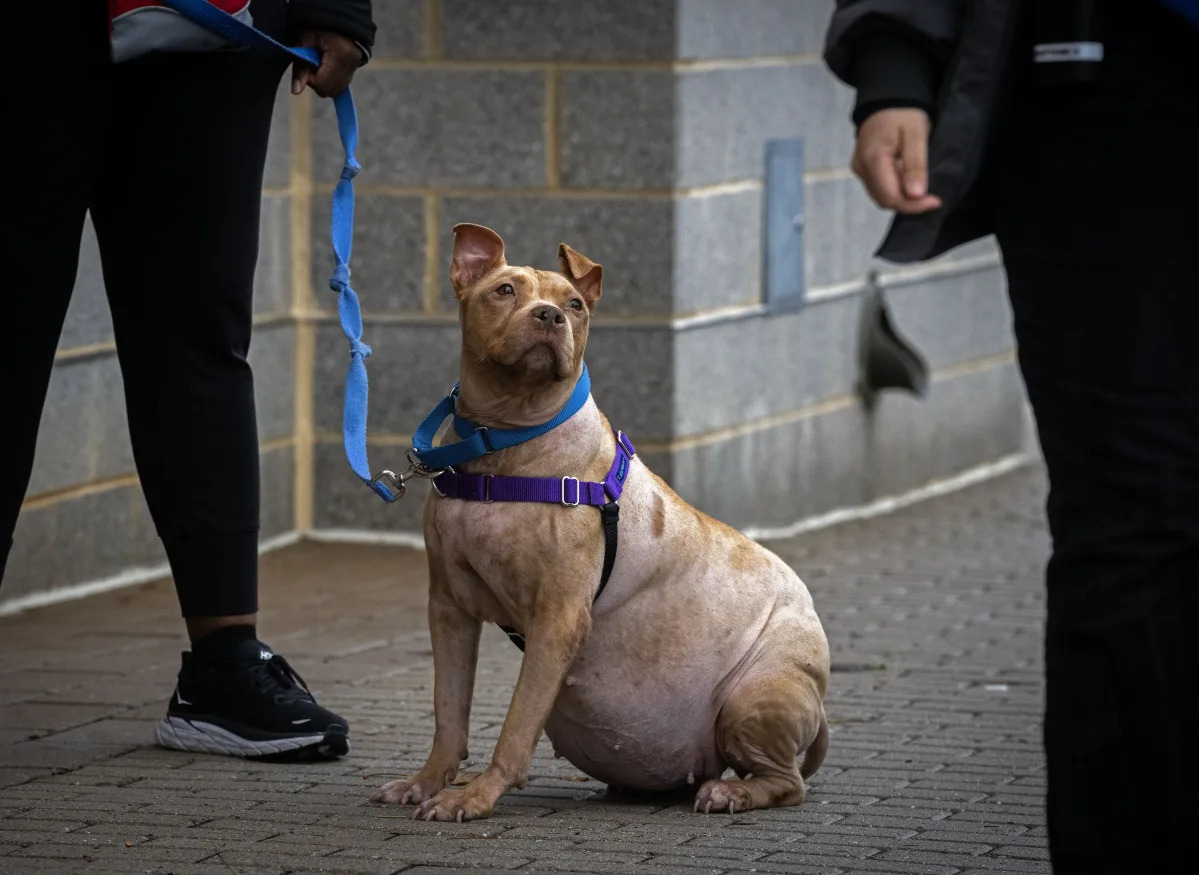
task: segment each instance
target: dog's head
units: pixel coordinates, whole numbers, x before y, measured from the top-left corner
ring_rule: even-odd
[[[450,278],[460,305],[464,359],[485,366],[497,367],[516,381],[526,385],[574,379],[580,372],[593,309],[601,294],[602,267],[562,243],[558,251],[561,273],[506,264],[503,240],[491,229],[476,224],[459,224],[453,227],[454,241]]]

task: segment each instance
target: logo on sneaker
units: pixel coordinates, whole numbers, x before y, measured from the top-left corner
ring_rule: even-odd
[[[301,725],[310,722],[312,718],[306,718],[292,721],[292,725]]]
[[[176,691],[176,700],[179,705],[190,705],[193,704],[189,701],[184,699],[178,689]]]
[[[260,658],[265,661],[272,659],[274,655],[268,650],[262,649],[264,650],[260,650]]]

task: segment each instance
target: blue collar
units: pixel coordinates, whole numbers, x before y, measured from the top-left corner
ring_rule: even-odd
[[[521,429],[503,429],[478,426],[456,414],[456,402],[459,389],[458,384],[433,410],[418,427],[413,436],[413,454],[423,467],[430,470],[442,470],[533,439],[549,432],[569,419],[585,405],[590,395],[590,380],[585,363],[574,390],[563,409],[549,421],[539,425]],[[452,415],[454,430],[462,441],[435,448],[433,442],[443,422]]]

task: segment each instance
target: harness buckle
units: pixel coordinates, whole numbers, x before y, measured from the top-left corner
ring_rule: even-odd
[[[478,434],[487,454],[488,455],[495,452],[488,439],[488,428],[484,426],[478,426],[475,433]]]
[[[630,458],[635,455],[635,449],[627,436],[624,432],[618,430],[617,435],[617,442]]]
[[[483,494],[481,501],[485,503],[492,503],[493,501],[491,496],[492,482],[494,479],[494,475],[490,474],[481,474],[481,478],[483,486],[482,490]]]
[[[566,476],[561,479],[561,504],[568,507],[574,507],[579,506],[581,499],[581,487],[579,478]],[[575,485],[575,502],[571,502],[567,501],[567,489],[566,485],[568,480],[573,480]]]
[[[394,503],[404,496],[406,492],[406,487],[403,481],[403,477],[397,475],[393,472],[385,469],[371,481],[370,486],[373,491],[389,503]]]

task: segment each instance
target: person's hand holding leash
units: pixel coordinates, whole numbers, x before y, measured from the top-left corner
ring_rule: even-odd
[[[335,97],[348,88],[355,73],[363,62],[363,52],[354,41],[338,33],[324,30],[307,30],[299,33],[297,42],[299,46],[317,49],[321,58],[320,67],[315,69],[309,65],[298,61],[293,64],[292,94],[300,95],[308,85],[320,96],[328,98]]]
[[[941,207],[941,199],[927,192],[928,176],[927,163],[930,122],[927,113],[917,108],[892,108],[878,111],[869,116],[861,125],[851,165],[853,171],[862,181],[871,197],[880,207],[908,214],[922,213]]]

